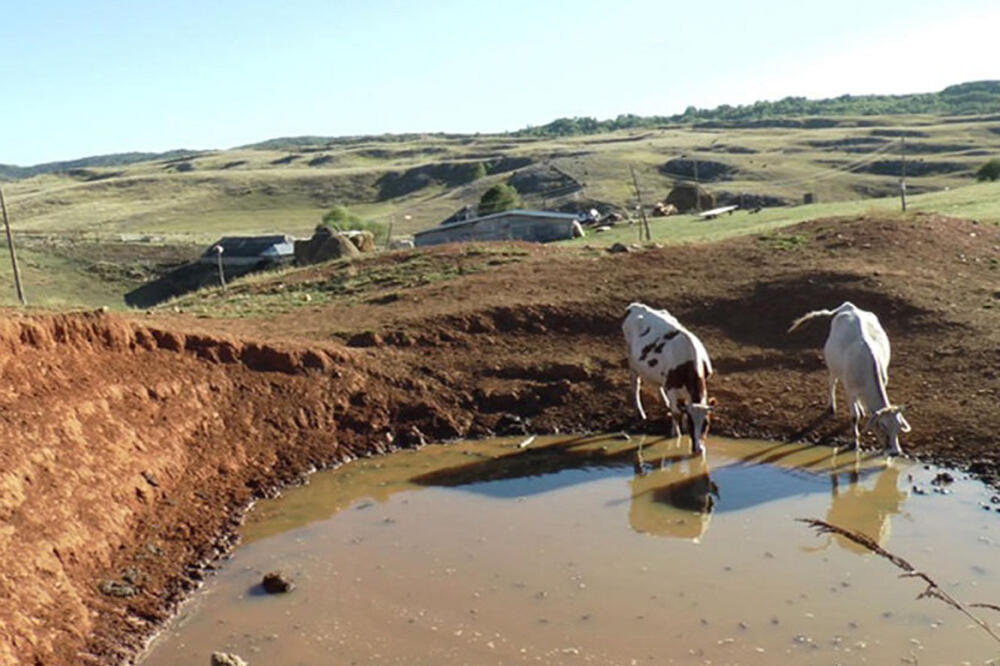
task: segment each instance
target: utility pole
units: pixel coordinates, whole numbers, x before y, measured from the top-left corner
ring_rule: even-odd
[[[0,188],[0,212],[2,212],[3,221],[5,229],[7,242],[10,254],[13,273],[17,293],[22,306],[26,306],[27,303],[23,288],[12,235],[2,191]]]
[[[217,263],[220,283],[223,290],[227,289],[227,286],[224,274],[223,261],[222,257],[224,248],[218,244],[213,247],[213,249],[217,255]]]
[[[641,197],[641,193],[636,175],[633,167],[630,165],[629,167],[636,193],[637,199],[639,206],[642,228],[645,232],[646,240],[651,241],[651,235],[649,226],[644,209]]]
[[[902,211],[905,213],[907,209],[906,194],[906,167],[905,144],[905,137],[901,136],[900,138],[901,158],[901,170],[900,191]]]
[[[698,172],[698,160],[696,156],[692,156],[693,162],[693,171],[695,186],[695,197],[696,201],[695,204],[696,210],[699,214],[701,212],[700,197],[700,190]]]

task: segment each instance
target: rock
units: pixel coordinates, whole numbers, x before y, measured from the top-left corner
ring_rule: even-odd
[[[502,436],[509,435],[525,435],[529,434],[530,420],[511,414],[504,414],[497,423],[494,429],[497,434]]]
[[[104,580],[98,586],[99,590],[106,595],[119,598],[126,598],[138,595],[138,591],[133,585],[112,580]]]
[[[947,472],[941,472],[931,481],[932,485],[939,486],[951,484],[955,481],[954,476]]]
[[[606,250],[610,253],[625,253],[630,252],[630,249],[625,245],[617,241]]]
[[[211,657],[211,666],[248,666],[247,662],[239,656],[233,654],[221,652],[214,652]]]
[[[261,584],[264,590],[270,594],[277,594],[290,592],[295,587],[290,579],[285,576],[279,571],[273,571],[265,575],[262,580]]]
[[[365,331],[351,336],[347,342],[347,346],[352,347],[375,347],[382,346],[384,342],[383,338],[378,334],[372,331]]]

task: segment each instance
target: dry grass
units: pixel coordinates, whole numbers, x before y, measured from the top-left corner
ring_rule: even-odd
[[[333,203],[346,203],[366,217],[393,223],[395,234],[406,234],[435,224],[462,205],[475,203],[486,188],[509,177],[511,172],[498,173],[463,186],[449,187],[435,181],[404,196],[379,201],[376,182],[382,174],[447,161],[483,161],[503,157],[521,157],[564,170],[585,185],[579,193],[549,198],[542,192],[525,194],[526,206],[538,207],[594,201],[629,207],[634,201],[627,167],[635,165],[647,204],[664,197],[675,179],[659,170],[667,161],[686,154],[706,163],[720,161],[736,169],[733,180],[710,184],[712,190],[766,194],[801,202],[803,193],[812,192],[824,203],[895,192],[897,178],[867,173],[847,173],[839,169],[866,157],[864,151],[882,147],[885,159],[896,158],[894,141],[860,146],[837,144],[845,140],[872,139],[873,128],[845,117],[838,128],[812,129],[713,130],[678,127],[556,139],[516,139],[500,136],[428,137],[389,143],[369,140],[275,150],[236,149],[202,154],[186,160],[190,171],[177,171],[177,163],[160,161],[91,169],[95,178],[51,174],[11,183],[6,190],[16,228],[49,231],[149,232],[188,235],[205,241],[224,233],[282,230],[293,233],[306,233]],[[922,175],[909,179],[912,190],[953,188],[971,182],[971,171],[1000,149],[1000,136],[985,122],[941,123],[927,117],[866,118],[862,121],[917,128],[929,136],[910,140],[913,162],[953,161],[964,166],[963,172]]]

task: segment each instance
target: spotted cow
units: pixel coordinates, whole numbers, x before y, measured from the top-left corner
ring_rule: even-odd
[[[672,424],[679,436],[686,426],[691,437],[693,453],[700,453],[703,449],[703,438],[708,433],[710,414],[716,401],[708,398],[706,381],[712,375],[712,367],[708,354],[700,340],[683,326],[667,310],[656,310],[640,303],[633,303],[628,306],[622,327],[632,379],[635,403],[641,417],[646,418],[641,399],[641,380],[645,379],[659,387],[661,395],[669,410]]]

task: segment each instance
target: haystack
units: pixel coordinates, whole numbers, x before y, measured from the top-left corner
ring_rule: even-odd
[[[679,211],[683,213],[690,212],[698,208],[699,201],[701,210],[709,210],[716,207],[716,200],[713,194],[693,183],[678,183],[670,192],[664,201],[667,204],[672,204]]]
[[[345,236],[334,232],[325,226],[319,226],[308,241],[295,241],[294,248],[296,265],[307,265],[340,258],[357,256],[361,253],[354,243]]]

